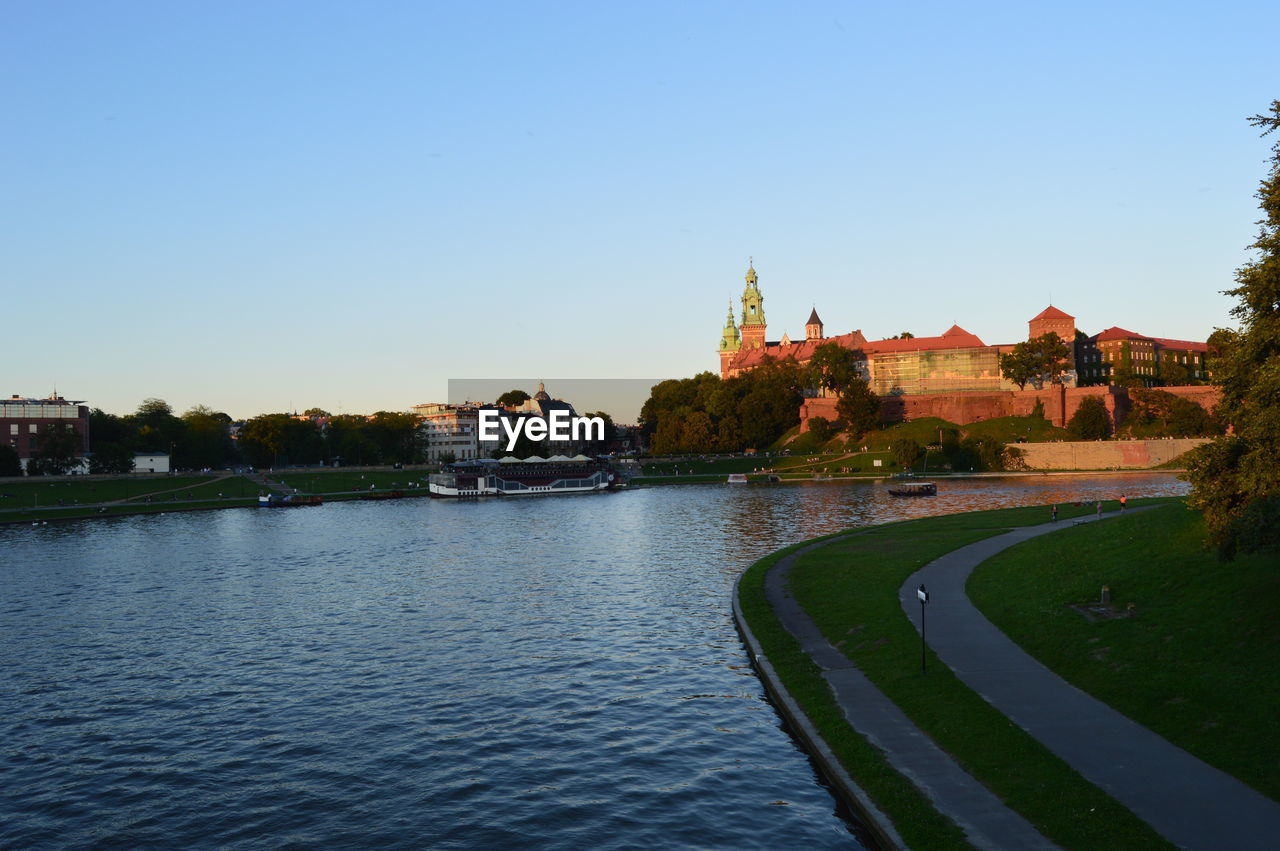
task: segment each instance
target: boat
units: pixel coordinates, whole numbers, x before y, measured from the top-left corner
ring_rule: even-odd
[[[292,494],[283,496],[274,493],[259,496],[258,503],[259,507],[279,508],[302,507],[320,505],[323,501],[321,496]]]
[[[937,485],[932,482],[902,482],[890,486],[888,490],[891,495],[897,497],[912,497],[937,496]]]
[[[727,484],[747,484],[748,480],[746,475],[741,473],[737,473],[728,475]]]
[[[620,483],[620,475],[605,461],[580,455],[572,458],[557,456],[547,459],[536,456],[523,460],[508,456],[500,460],[478,459],[444,465],[440,473],[431,475],[428,480],[428,495],[434,498],[472,498],[486,496],[522,496],[596,492],[613,489]]]

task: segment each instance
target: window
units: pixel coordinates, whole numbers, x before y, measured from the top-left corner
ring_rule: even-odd
[[[19,432],[19,425],[15,423],[10,425],[10,434],[16,436]]]

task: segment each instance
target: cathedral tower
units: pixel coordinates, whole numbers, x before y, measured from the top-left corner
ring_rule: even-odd
[[[766,326],[763,305],[763,297],[759,290],[757,276],[752,262],[745,277],[746,285],[742,298],[741,340],[743,348],[763,348],[765,344]]]
[[[721,378],[728,378],[729,363],[741,348],[741,337],[734,320],[731,300],[729,301],[728,314],[719,347],[720,365]]]

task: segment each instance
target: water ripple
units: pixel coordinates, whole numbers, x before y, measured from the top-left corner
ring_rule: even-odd
[[[851,847],[857,842],[834,802],[765,700],[734,632],[727,602],[734,579],[751,560],[786,543],[860,523],[980,507],[1181,491],[1171,477],[955,481],[934,501],[893,501],[881,485],[830,483],[780,487],[655,489],[600,497],[455,503],[337,504],[303,512],[223,511],[1,529],[0,847],[108,846],[559,847]]]

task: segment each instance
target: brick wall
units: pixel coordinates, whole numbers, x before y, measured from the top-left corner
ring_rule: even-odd
[[[961,425],[1002,417],[1030,415],[1038,400],[1043,406],[1045,417],[1056,426],[1065,427],[1084,399],[1091,396],[1102,397],[1113,427],[1127,415],[1130,405],[1128,392],[1124,387],[1096,386],[1068,388],[1058,384],[1039,390],[1032,389],[985,393],[920,394],[882,397],[881,417],[883,421],[889,423],[936,417]],[[808,419],[819,415],[831,421],[837,420],[835,398],[805,399],[800,408],[800,432],[808,431]],[[1222,392],[1213,386],[1188,386],[1159,388],[1197,403],[1209,410],[1219,401]]]

